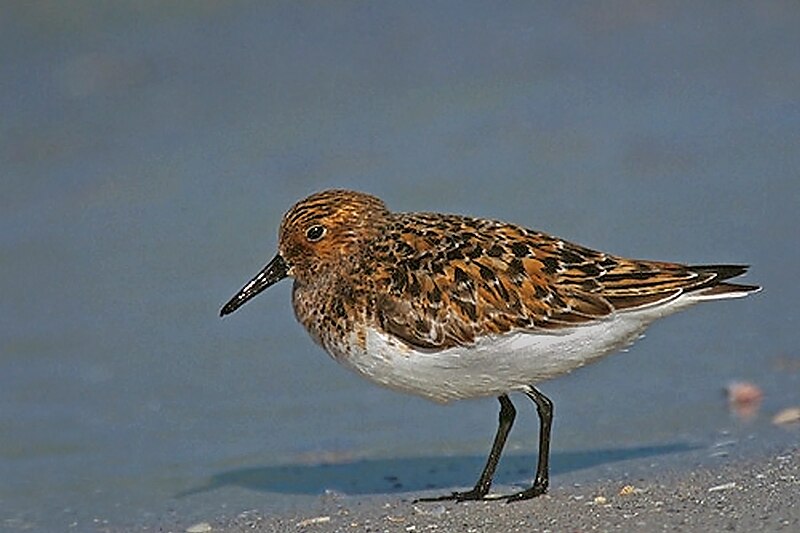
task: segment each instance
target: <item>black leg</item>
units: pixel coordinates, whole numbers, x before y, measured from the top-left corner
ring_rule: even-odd
[[[507,497],[505,501],[509,502],[524,500],[536,497],[546,493],[549,482],[549,457],[550,439],[553,410],[553,404],[551,400],[532,386],[524,393],[535,402],[540,422],[539,439],[539,449],[536,476],[533,484],[530,488]]]
[[[499,424],[489,456],[478,481],[470,491],[462,492],[455,492],[449,495],[430,498],[421,498],[416,501],[438,501],[451,500],[460,501],[484,499],[490,489],[493,477],[509,432],[515,419],[516,411],[512,403],[505,393],[497,398],[500,403]],[[547,468],[545,459],[545,472]]]

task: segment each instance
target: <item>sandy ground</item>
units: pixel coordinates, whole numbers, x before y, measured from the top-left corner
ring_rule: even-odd
[[[800,448],[795,447],[757,460],[735,461],[720,466],[681,472],[667,472],[641,479],[610,480],[593,484],[554,487],[549,495],[531,501],[508,504],[499,502],[437,503],[415,503],[410,499],[379,497],[364,499],[330,496],[315,513],[278,516],[264,516],[255,511],[246,512],[232,520],[184,525],[174,528],[160,526],[159,531],[284,532],[417,532],[440,531],[454,532],[639,531],[800,531]]]

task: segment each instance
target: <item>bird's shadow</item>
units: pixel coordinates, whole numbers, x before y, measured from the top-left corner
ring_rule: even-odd
[[[385,459],[371,459],[321,464],[294,464],[244,468],[225,471],[212,476],[206,484],[180,493],[179,498],[228,486],[235,486],[263,492],[315,495],[330,490],[352,495],[366,495],[411,492],[440,488],[470,486],[481,472],[485,458],[481,456],[450,456]],[[616,462],[690,451],[699,447],[686,444],[675,443],[671,444],[627,448],[554,453],[551,457],[551,474],[556,475]],[[503,456],[503,458],[494,480],[499,484],[527,483],[533,476],[537,457],[531,454]]]

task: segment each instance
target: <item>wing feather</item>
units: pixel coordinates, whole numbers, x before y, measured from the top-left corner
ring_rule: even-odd
[[[747,267],[738,265],[687,266],[675,263],[626,259],[596,251],[517,226],[494,221],[449,215],[401,214],[390,229],[396,248],[375,253],[388,253],[392,260],[380,259],[393,267],[379,277],[379,295],[376,299],[376,313],[382,327],[416,348],[435,350],[473,343],[479,335],[499,334],[514,330],[555,331],[601,320],[615,313],[667,303],[689,292],[700,291],[718,298],[717,293],[752,291],[752,287],[720,282],[743,273]]]

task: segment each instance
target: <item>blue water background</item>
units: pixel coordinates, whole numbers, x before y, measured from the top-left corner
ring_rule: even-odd
[[[318,189],[345,186],[378,194],[394,209],[456,212],[505,219],[622,255],[698,263],[752,263],[747,280],[765,286],[765,292],[746,300],[701,306],[658,323],[633,349],[541,387],[555,401],[554,478],[614,461],[714,443],[722,434],[769,444],[798,434],[770,428],[769,418],[777,409],[800,403],[800,313],[800,6],[795,2],[596,3],[378,2],[144,2],[11,2],[0,17],[0,521],[0,528],[56,530],[214,517],[254,507],[278,513],[316,501],[325,487],[361,495],[472,483],[496,425],[495,400],[468,401],[442,407],[366,384],[329,359],[293,320],[289,281],[275,287],[223,321],[217,311],[274,253],[280,216],[293,202]],[[733,378],[755,381],[766,393],[761,416],[746,424],[730,417],[721,390]],[[531,464],[535,437],[534,411],[519,398],[520,417],[510,445],[513,464]],[[395,472],[419,471],[423,480],[397,485]],[[429,470],[456,458],[446,477]]]

